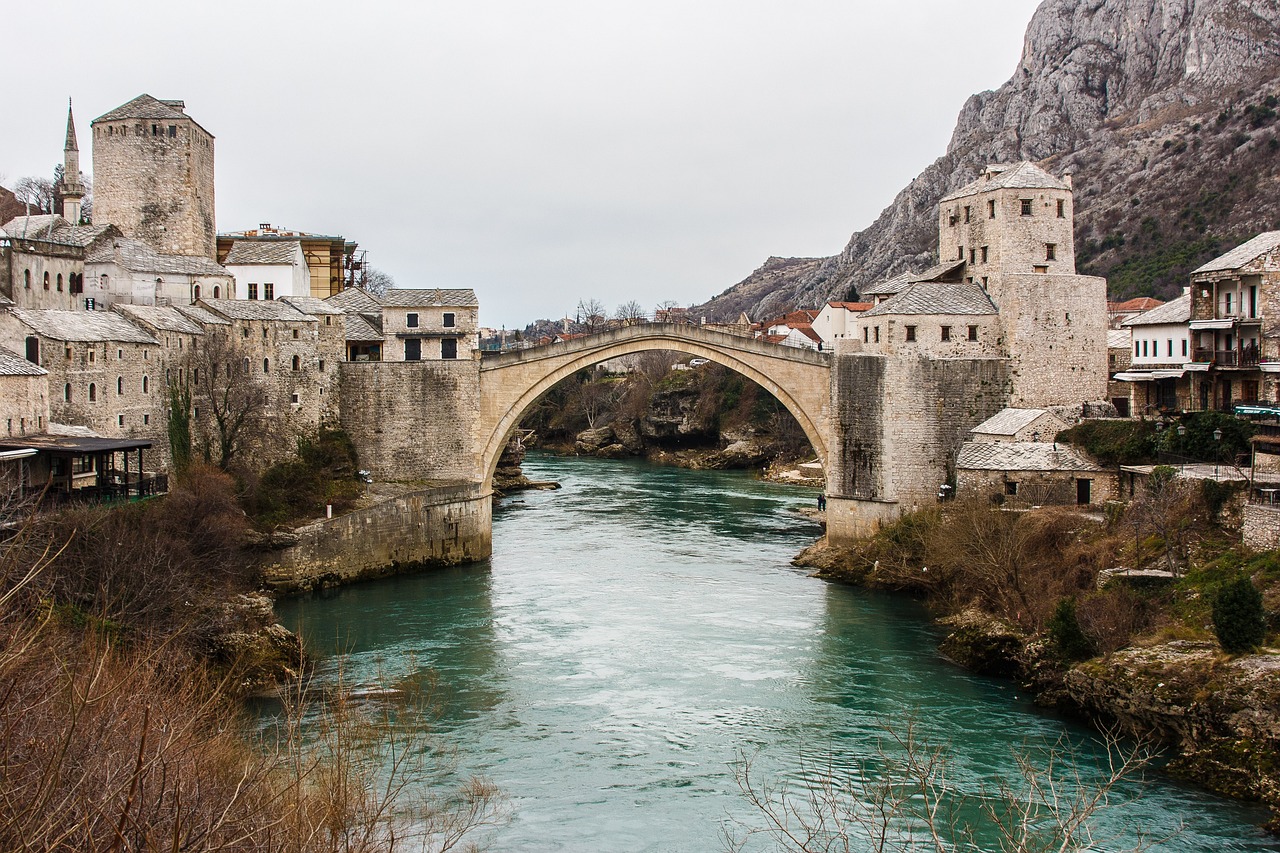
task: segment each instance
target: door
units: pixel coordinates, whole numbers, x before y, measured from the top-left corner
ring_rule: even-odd
[[[1077,505],[1087,505],[1091,503],[1091,487],[1092,481],[1089,479],[1078,478],[1076,481],[1077,491]]]
[[[447,338],[441,340],[442,359],[457,359],[457,339]]]
[[[414,361],[421,360],[421,339],[405,339],[405,361]]]

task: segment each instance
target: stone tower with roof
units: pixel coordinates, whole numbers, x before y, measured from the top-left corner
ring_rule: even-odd
[[[79,163],[79,154],[71,102],[69,100],[66,134],[64,146],[64,167],[63,176],[58,188],[58,194],[62,201],[62,216],[74,226],[80,224],[82,216],[82,202],[88,191],[81,181],[81,173]]]
[[[91,122],[95,187],[94,220],[118,226],[125,236],[143,240],[161,254],[199,256],[215,259],[216,230],[214,208],[214,137],[185,113],[183,100],[159,100],[145,93]]]

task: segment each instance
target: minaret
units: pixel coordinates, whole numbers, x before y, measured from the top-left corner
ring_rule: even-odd
[[[80,179],[79,155],[71,103],[69,98],[66,137],[64,148],[64,166],[63,177],[58,189],[63,207],[63,217],[73,225],[79,225],[81,217],[81,203],[87,191]]]

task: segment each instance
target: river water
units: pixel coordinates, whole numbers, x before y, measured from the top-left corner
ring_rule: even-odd
[[[354,684],[416,680],[433,672],[438,735],[457,752],[459,774],[482,773],[503,789],[511,819],[489,837],[495,851],[711,851],[723,849],[722,829],[759,821],[738,790],[731,765],[744,753],[770,781],[803,778],[802,763],[829,762],[837,771],[871,759],[886,724],[900,728],[911,717],[932,742],[948,745],[950,779],[970,794],[1016,773],[1013,753],[1067,736],[1089,764],[1103,754],[1091,732],[1038,711],[1007,682],[975,677],[943,661],[936,652],[937,636],[922,609],[911,601],[823,583],[788,565],[791,558],[821,533],[796,510],[815,504],[815,492],[759,482],[742,473],[688,471],[637,462],[531,456],[524,466],[530,478],[560,480],[560,491],[520,493],[495,509],[492,559],[480,564],[386,579],[277,603],[279,616],[322,658],[319,679]],[[1158,775],[1122,785],[1100,822],[1104,850],[1124,849],[1145,837],[1177,835],[1154,849],[1182,851],[1280,850],[1254,826],[1266,817],[1256,808],[1216,798]]]

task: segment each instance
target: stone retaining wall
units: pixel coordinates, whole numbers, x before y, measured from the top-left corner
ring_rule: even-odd
[[[295,530],[301,541],[287,549],[270,552],[261,560],[265,585],[278,592],[297,592],[409,571],[428,566],[457,564],[484,559],[491,554],[491,494],[472,482],[413,491],[387,500],[366,509],[311,524]]]
[[[1243,506],[1241,530],[1243,542],[1246,546],[1256,551],[1270,550],[1280,548],[1280,506],[1247,504]]]

